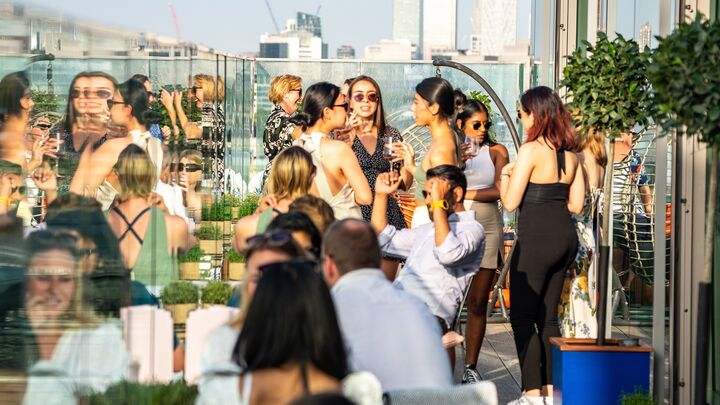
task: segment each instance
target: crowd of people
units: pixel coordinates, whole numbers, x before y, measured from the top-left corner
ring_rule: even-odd
[[[522,375],[522,396],[515,404],[552,404],[552,356],[549,337],[594,337],[593,254],[597,230],[592,227],[607,160],[603,138],[591,133],[581,137],[560,97],[548,87],[530,88],[519,99],[518,119],[526,134],[515,161],[510,163],[508,150],[495,139],[491,106],[456,89],[446,80],[435,76],[418,82],[410,107],[417,126],[429,129],[429,149],[420,159],[398,129],[387,124],[380,85],[369,75],[348,79],[342,87],[324,81],[304,87],[300,76],[284,75],[273,78],[268,96],[273,105],[262,136],[268,162],[263,173],[263,191],[257,211],[236,221],[229,246],[246,257],[246,276],[228,304],[240,307],[239,317],[211,332],[202,355],[198,403],[288,404],[309,394],[342,393],[360,403],[379,403],[383,391],[452,387],[456,345],[465,342],[462,384],[482,381],[477,365],[486,329],[488,296],[502,262],[510,259],[511,322]],[[71,82],[64,119],[55,124],[34,113],[29,81],[21,71],[0,80],[0,221],[2,244],[0,266],[0,369],[27,377],[25,403],[36,403],[49,396],[47,376],[57,372],[72,382],[70,395],[102,391],[128,377],[129,360],[118,321],[121,308],[136,305],[162,305],[159,291],[178,278],[178,255],[198,244],[194,232],[213,191],[225,191],[223,85],[219,78],[196,74],[189,89],[166,87],[155,93],[149,77],[139,74],[121,83],[103,72],[81,72]],[[510,258],[502,256],[505,233],[502,211],[518,212],[516,245]],[[396,195],[414,191],[415,207],[411,222],[406,218]],[[352,380],[378,390],[373,399],[353,397]],[[173,340],[174,370],[183,371],[183,344]],[[457,319],[466,296],[467,322],[463,336],[458,334]]]

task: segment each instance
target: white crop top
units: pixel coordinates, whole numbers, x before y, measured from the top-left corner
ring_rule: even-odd
[[[495,181],[495,167],[489,153],[489,145],[484,145],[479,150],[476,156],[466,161],[465,172],[467,180],[467,190],[478,190],[488,188],[493,186]]]

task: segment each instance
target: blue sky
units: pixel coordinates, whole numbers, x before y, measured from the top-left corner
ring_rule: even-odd
[[[273,32],[274,28],[264,0],[171,0],[178,18],[183,39],[202,43],[214,48],[234,53],[242,51],[258,51],[259,36],[266,32]],[[319,6],[322,19],[324,39],[329,45],[330,55],[334,57],[337,46],[346,44],[355,46],[358,57],[362,55],[365,46],[392,36],[392,0],[270,0],[275,17],[281,29],[287,19],[293,17],[297,11],[315,13]],[[66,15],[141,32],[150,32],[175,37],[175,32],[167,0],[32,0],[27,3],[62,12]],[[469,48],[470,22],[474,0],[458,0],[458,41],[461,48]],[[529,32],[528,21],[531,0],[518,0],[518,37],[527,37]]]

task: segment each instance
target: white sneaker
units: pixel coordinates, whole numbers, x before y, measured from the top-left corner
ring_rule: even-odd
[[[528,396],[524,394],[516,400],[510,402],[506,405],[546,405],[545,398],[547,397],[537,396]]]

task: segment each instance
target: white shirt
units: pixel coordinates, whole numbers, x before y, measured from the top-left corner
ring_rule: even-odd
[[[170,215],[176,215],[182,217],[189,225],[189,220],[186,214],[186,211],[183,200],[182,189],[176,185],[172,185],[159,181],[156,184],[156,193],[162,197]]]
[[[475,220],[475,211],[463,211],[451,215],[448,219],[451,231],[440,246],[435,247],[435,232],[434,223],[423,224],[417,228],[398,230],[389,224],[378,236],[381,247],[386,254],[408,259],[400,271],[395,281],[396,286],[418,297],[427,304],[433,314],[443,319],[451,326],[471,276],[480,268],[485,246],[484,227]]]
[[[331,290],[339,322],[349,354],[349,363],[352,371],[369,371],[380,380],[383,391],[420,388],[442,388],[452,386],[452,375],[448,357],[442,343],[439,323],[424,303],[414,296],[394,287],[379,269],[357,269],[344,274]]]

